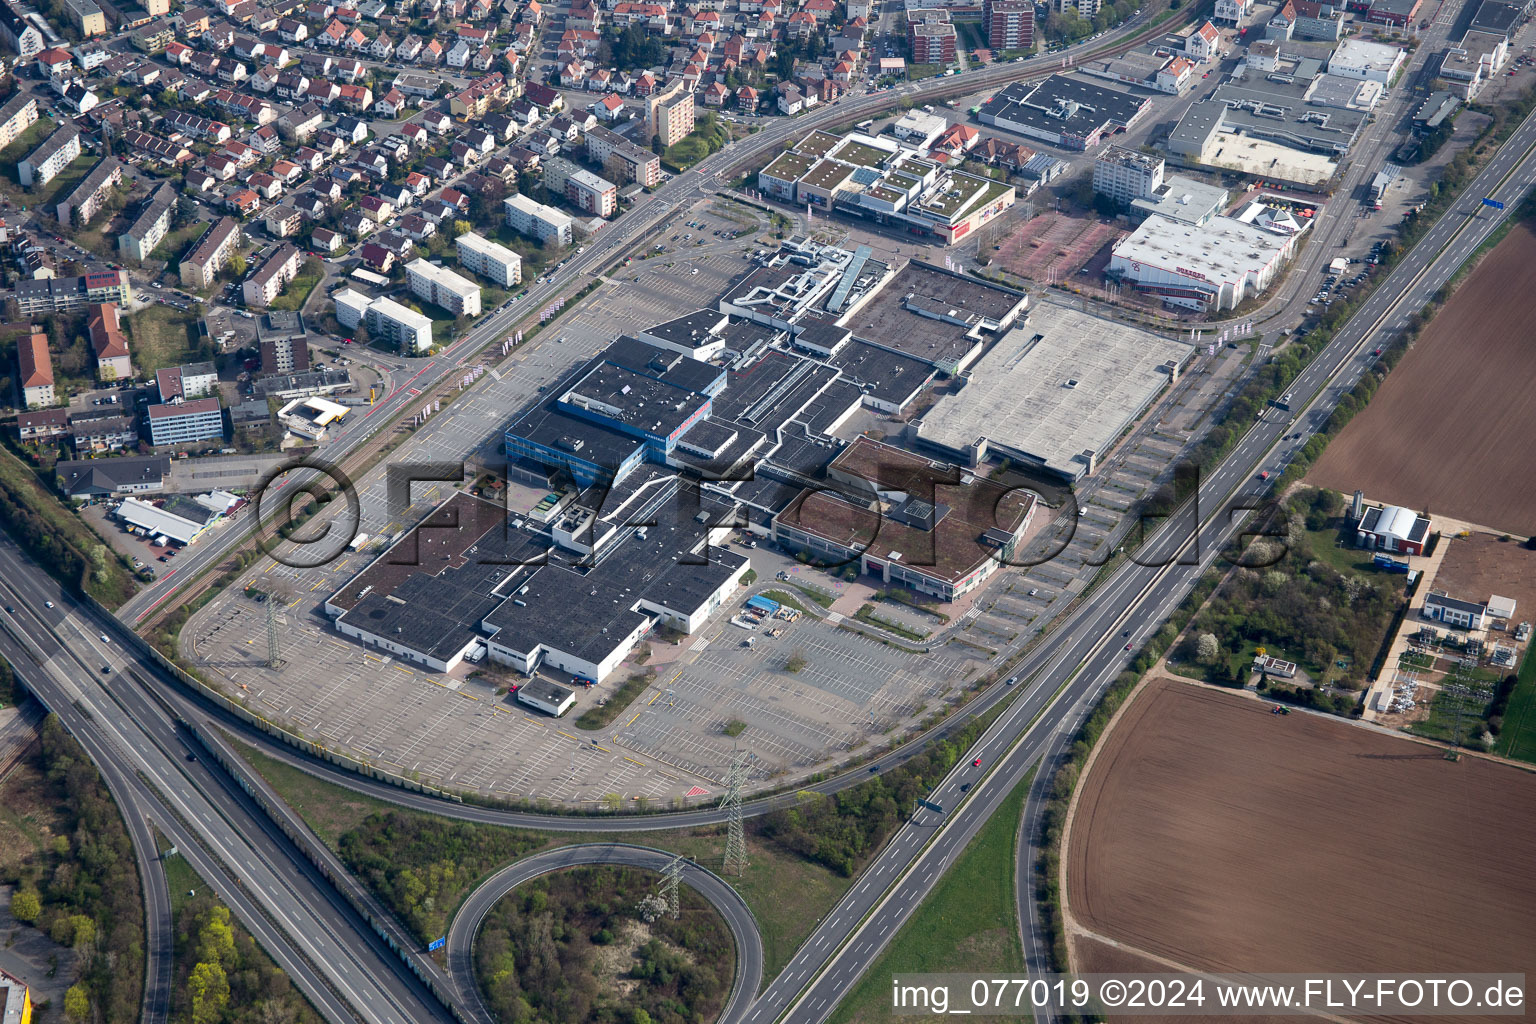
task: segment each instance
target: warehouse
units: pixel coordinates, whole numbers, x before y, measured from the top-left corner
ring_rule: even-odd
[[[1230,217],[1216,217],[1201,226],[1153,215],[1133,232],[1114,245],[1107,275],[1131,284],[1141,291],[1161,296],[1169,304],[1195,309],[1230,309],[1265,290],[1294,251],[1299,233],[1287,234],[1261,228]]]
[[[1190,344],[1170,340],[1142,329],[1050,302],[1038,302],[973,368],[960,392],[942,397],[917,425],[917,441],[973,468],[990,457],[1006,457],[1073,481],[1095,472],[1097,460],[1170,383],[1195,350]]]
[[[1097,145],[1104,136],[1134,126],[1150,108],[1150,100],[1074,78],[1056,75],[1037,83],[1012,83],[981,105],[978,119],[983,123],[1010,130],[1071,150],[1082,151]]]

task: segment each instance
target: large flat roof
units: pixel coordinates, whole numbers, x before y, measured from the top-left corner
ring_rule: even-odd
[[[833,461],[832,470],[869,482],[883,492],[893,492],[887,505],[901,505],[895,494],[907,495],[930,513],[936,510],[937,522],[928,530],[866,504],[873,496],[849,488],[845,495],[829,490],[805,490],[777,517],[779,521],[847,547],[864,549],[866,553],[953,584],[996,554],[996,548],[981,539],[990,530],[1015,531],[1033,506],[1033,496],[901,449],[860,437]]]
[[[1185,223],[1154,215],[1144,221],[1134,232],[1114,244],[1114,255],[1156,267],[1198,272],[1206,280],[1218,283],[1238,282],[1261,272],[1289,242],[1291,238],[1245,224],[1231,217],[1216,217],[1201,225]]]
[[[980,331],[992,329],[989,325],[1005,323],[1027,299],[1022,294],[911,260],[865,303],[841,320],[853,333],[854,337],[940,367],[961,364],[984,339]]]
[[[972,368],[967,385],[957,393],[943,397],[921,420],[917,436],[948,451],[961,452],[983,438],[1012,456],[1030,461],[1072,479],[1081,476],[1088,468],[1078,457],[1088,449],[1102,454],[1158,394],[1169,379],[1160,368],[1171,359],[1181,364],[1192,354],[1194,346],[1051,302],[1040,302]]]

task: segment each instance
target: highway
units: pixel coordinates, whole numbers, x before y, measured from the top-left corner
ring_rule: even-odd
[[[463,1004],[473,1006],[480,1020],[494,1024],[495,1018],[481,1001],[474,973],[474,942],[484,919],[503,896],[526,881],[560,869],[590,865],[621,865],[661,872],[673,861],[673,855],[646,847],[618,844],[583,844],[559,848],[519,860],[488,877],[466,897],[454,917],[447,938],[448,965]],[[720,877],[693,862],[685,861],[681,878],[714,906],[728,925],[736,945],[737,965],[729,996],[719,1018],[723,1021],[737,1020],[758,991],[763,969],[763,947],[754,917],[736,890]]]
[[[14,611],[3,615],[0,650],[27,685],[61,720],[105,773],[132,831],[147,819],[168,836],[329,1021],[405,1024],[453,1019],[226,773],[187,756],[200,748],[139,682],[139,669],[118,643],[101,641],[107,626],[62,591],[6,537],[0,545],[0,590]],[[158,863],[144,870],[151,921],[170,912]],[[163,997],[170,989],[163,941],[151,946],[155,991]]]

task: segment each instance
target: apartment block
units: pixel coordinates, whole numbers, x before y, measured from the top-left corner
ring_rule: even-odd
[[[561,245],[569,245],[572,238],[572,219],[562,212],[546,205],[538,203],[519,193],[503,201],[507,224],[521,234],[538,239],[547,243],[552,241]]]
[[[80,131],[74,125],[67,123],[52,133],[17,165],[19,181],[25,187],[43,187],[81,154]]]
[[[217,398],[202,398],[171,404],[150,405],[146,411],[146,419],[152,444],[156,446],[188,444],[201,441],[222,439],[224,435],[223,411]]]
[[[655,94],[647,100],[647,112],[649,135],[660,136],[663,146],[673,146],[693,131],[695,119],[693,94],[684,86],[684,82],[680,77],[673,85],[663,92]]]
[[[36,98],[26,91],[18,90],[0,107],[0,147],[9,146],[38,119],[38,106]]]
[[[106,17],[100,6],[92,0],[65,0],[64,6],[70,19],[84,38],[106,33],[107,29]]]
[[[646,187],[656,186],[661,180],[660,159],[655,153],[606,128],[595,126],[588,130],[585,137],[588,159],[603,168],[606,175],[622,184],[634,182]]]
[[[432,320],[390,299],[381,297],[370,302],[365,310],[364,321],[372,337],[395,343],[403,353],[427,351],[433,345]]]
[[[474,232],[467,232],[457,237],[456,246],[459,263],[464,269],[485,277],[501,287],[511,287],[521,282],[521,258],[517,253]]]
[[[270,304],[282,291],[286,284],[295,279],[303,262],[301,253],[293,244],[285,242],[263,262],[261,266],[243,283],[242,294],[247,305],[264,307]]]
[[[406,265],[407,286],[415,296],[439,306],[458,316],[478,316],[481,311],[481,289],[475,283],[452,271],[419,258]]]
[[[73,278],[55,279],[22,279],[17,282],[14,292],[22,317],[32,317],[81,309],[92,303],[111,302],[123,305],[131,300],[132,294],[127,274],[117,271],[104,271]]]
[[[261,370],[263,373],[290,374],[308,370],[310,365],[308,348],[302,337],[287,337],[260,341]],[[356,326],[356,320],[345,326]]]
[[[60,224],[66,226],[85,226],[99,213],[107,199],[121,182],[124,164],[114,156],[106,156],[97,164],[66,198],[56,205],[55,215]]]
[[[617,185],[588,171],[579,170],[567,177],[565,184],[566,199],[582,211],[603,217],[613,216],[617,205]]]
[[[162,187],[152,196],[126,231],[118,237],[118,249],[127,257],[143,263],[168,234],[177,193],[167,185]]]
[[[197,290],[204,290],[211,287],[216,277],[239,246],[241,235],[239,224],[231,217],[226,216],[210,227],[183,258],[180,264],[180,278],[183,286]]]
[[[1149,198],[1164,181],[1164,161],[1161,157],[1150,155],[1120,147],[1110,146],[1094,161],[1093,186],[1095,192],[1106,196],[1122,206],[1129,206],[1134,200]]]
[[[986,27],[989,47],[995,50],[1006,50],[1029,49],[1033,44],[1035,6],[1032,0],[985,0],[982,24]]]

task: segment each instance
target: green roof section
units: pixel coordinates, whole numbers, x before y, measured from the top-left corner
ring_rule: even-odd
[[[774,178],[785,181],[798,181],[813,165],[815,161],[814,157],[791,151],[782,154],[764,169],[764,173]]]

